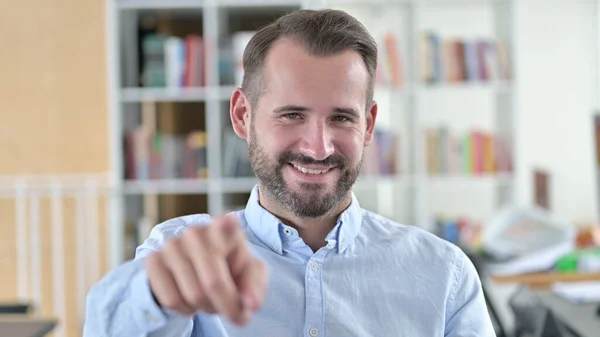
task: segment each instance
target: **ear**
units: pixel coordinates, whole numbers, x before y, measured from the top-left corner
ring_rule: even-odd
[[[247,139],[249,135],[250,126],[251,110],[248,99],[244,93],[241,88],[236,88],[232,94],[230,101],[230,116],[232,124],[234,131],[239,137],[243,139]]]
[[[366,115],[366,130],[365,137],[364,146],[369,146],[372,141],[373,137],[378,108],[377,102],[373,101],[373,103]]]

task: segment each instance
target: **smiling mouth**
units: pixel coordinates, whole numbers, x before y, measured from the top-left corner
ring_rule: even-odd
[[[295,164],[291,164],[294,168],[303,173],[313,175],[319,175],[324,174],[331,170],[333,168],[321,169],[316,169],[306,168]]]

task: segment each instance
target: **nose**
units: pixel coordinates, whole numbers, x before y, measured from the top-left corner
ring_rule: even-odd
[[[334,153],[334,147],[332,139],[332,133],[325,123],[319,122],[311,123],[310,127],[306,129],[300,144],[300,152],[317,160],[323,160],[325,159]]]

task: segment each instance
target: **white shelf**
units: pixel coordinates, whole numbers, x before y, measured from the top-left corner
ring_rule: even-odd
[[[412,0],[415,2],[425,5],[432,5],[436,6],[440,5],[453,6],[457,6],[480,5],[490,5],[504,3],[508,2],[505,0]]]
[[[242,178],[204,179],[168,179],[146,180],[128,180],[123,185],[123,193],[130,195],[147,194],[206,194],[211,192],[224,193],[245,193],[250,192],[252,188],[256,183],[256,178]]]
[[[379,177],[375,176],[359,176],[354,187],[357,190],[363,190],[361,191],[370,190],[375,190],[381,187],[390,185],[397,186],[410,183],[410,181],[407,177],[400,175],[391,175],[387,176],[383,176]]]
[[[199,179],[193,179],[139,180],[128,180],[123,185],[123,193],[130,195],[147,194],[204,194],[212,192],[227,194],[240,193],[249,193],[258,182],[257,178],[251,177],[240,177],[238,178],[227,178],[207,180]],[[383,176],[381,177],[359,177],[355,185],[355,189],[366,190],[375,190],[383,186],[406,184],[410,183],[405,177],[397,176]]]
[[[326,3],[329,6],[346,6],[350,5],[355,6],[371,6],[392,5],[411,5],[416,3],[420,0],[370,0],[372,1],[364,0],[327,0]]]
[[[209,183],[207,180],[195,179],[175,179],[171,180],[141,180],[137,181],[131,180],[127,180],[123,185],[123,193],[129,195],[154,194],[205,194],[209,192]]]
[[[432,92],[446,90],[489,90],[499,92],[508,92],[512,89],[512,85],[510,81],[480,81],[472,82],[466,81],[468,82],[446,83],[434,83],[432,84],[420,83],[416,85],[417,90],[424,92]]]
[[[487,5],[506,2],[506,0],[369,0],[325,0],[326,4],[329,6],[345,6],[349,5],[358,6],[380,6],[384,5],[388,6],[395,5],[444,5],[448,6],[467,5]]]
[[[379,84],[375,85],[375,92],[405,96],[415,94],[440,92],[443,91],[475,91],[482,90],[491,91],[499,93],[509,93],[512,89],[512,83],[509,81],[476,81],[471,82],[467,81],[466,82],[448,83],[447,82],[427,84],[422,82],[412,83],[406,83],[400,86],[391,86]]]
[[[215,187],[223,193],[249,193],[256,184],[257,184],[258,180],[253,177],[240,177],[236,178],[224,178],[215,182]]]
[[[117,7],[123,9],[200,9],[205,5],[203,0],[171,0],[167,1],[161,0],[116,0]]]
[[[431,183],[438,184],[442,183],[453,184],[463,184],[486,183],[494,183],[502,185],[508,185],[512,184],[513,180],[513,175],[509,173],[484,173],[479,175],[475,174],[442,174],[426,175],[421,179],[425,183]]]
[[[407,83],[399,86],[395,86],[380,84],[376,84],[374,88],[375,92],[378,92],[388,94],[398,95],[402,96],[409,95],[413,93],[414,93],[414,86],[409,83]]]
[[[299,7],[299,1],[287,0],[217,0],[217,7],[257,7],[261,8],[278,7]]]
[[[159,102],[202,102],[208,100],[209,97],[215,97],[216,99],[224,101],[229,99],[234,87],[194,87],[172,88],[149,88],[130,87],[126,88],[122,88],[120,93],[122,102],[142,102],[146,101]]]

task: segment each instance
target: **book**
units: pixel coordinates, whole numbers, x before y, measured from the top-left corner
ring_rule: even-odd
[[[511,154],[505,140],[498,135],[479,129],[474,129],[459,133],[453,131],[446,125],[441,125],[437,127],[427,127],[423,129],[424,148],[426,152],[426,170],[430,175],[437,174],[458,174],[477,175],[497,173],[508,173],[512,171]]]
[[[365,149],[365,153],[363,159],[363,164],[361,168],[361,175],[366,176],[391,176],[400,174],[401,170],[398,164],[401,152],[400,149],[400,138],[398,134],[389,130],[379,128],[374,129],[374,138],[371,144]]]
[[[510,79],[510,60],[508,47],[505,41],[498,39],[485,38],[479,39],[464,39],[453,37],[442,37],[440,33],[428,30],[419,32],[418,39],[420,70],[420,77],[423,82],[428,84],[453,83],[480,82],[506,80]]]
[[[193,131],[186,135],[173,134],[154,131],[140,126],[129,129],[125,134],[125,178],[129,180],[183,179],[206,179],[208,175],[206,152],[206,132],[201,130]]]

